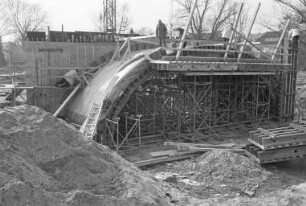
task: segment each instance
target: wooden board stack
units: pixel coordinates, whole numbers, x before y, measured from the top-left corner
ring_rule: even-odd
[[[262,164],[283,161],[293,159],[303,158],[306,157],[306,125],[296,123],[298,124],[289,124],[289,126],[271,129],[265,129],[259,128],[255,131],[250,131],[250,137],[248,140],[251,144],[246,147],[245,154],[254,159],[258,162]]]

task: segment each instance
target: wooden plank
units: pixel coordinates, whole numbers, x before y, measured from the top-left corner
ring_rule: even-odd
[[[232,148],[236,146],[237,145],[232,143],[224,144],[220,144],[216,145],[210,144],[199,144],[189,143],[173,142],[166,142],[165,141],[164,146],[177,146],[194,147],[198,147],[215,148]]]
[[[214,71],[208,71],[204,72],[200,71],[196,71],[192,72],[185,72],[184,75],[187,76],[200,76],[213,75],[218,76],[218,75],[222,76],[231,75],[237,75],[241,76],[248,75],[248,76],[253,75],[275,75],[275,72],[242,72],[228,71],[224,72]]]
[[[262,149],[262,150],[267,149],[265,147],[252,139],[248,138],[247,141]]]
[[[168,156],[172,156],[178,153],[178,151],[176,150],[167,150],[163,151],[160,151],[150,152],[150,155],[153,157]]]
[[[271,132],[282,130],[287,130],[291,128],[290,126],[285,126],[287,127],[280,127],[269,129],[270,133]]]
[[[302,131],[295,130],[294,132],[293,130],[290,132],[291,131],[287,132],[271,133],[269,134],[271,135],[263,134],[255,134],[253,138],[253,140],[259,143],[260,144],[265,144],[261,141],[264,139],[276,139],[290,136],[301,135],[303,134],[306,135],[306,133]],[[275,140],[270,140],[273,141]]]
[[[184,155],[191,154],[200,153],[204,153],[208,150],[202,151],[190,151],[192,150],[186,151],[186,150],[182,152],[183,151],[173,150],[167,150],[163,151],[160,151],[150,152],[150,155],[153,157],[171,156],[175,156]]]
[[[182,160],[187,159],[189,159],[195,156],[197,156],[203,153],[204,152],[198,152],[196,153],[187,154],[168,157],[155,158],[147,160],[136,162],[133,163],[138,167],[150,166],[155,165],[161,163],[169,162],[174,161]]]
[[[271,150],[261,151],[256,154],[258,154],[258,158],[260,159],[262,163],[274,162],[287,160],[289,159],[304,158],[302,157],[306,156],[306,147],[305,145],[303,146],[291,147],[287,148],[283,148]]]
[[[266,151],[260,151],[260,149],[255,147],[251,145],[250,145],[246,147],[245,154],[249,157],[253,159],[257,162],[261,164],[264,164],[277,162],[290,160],[304,158],[306,157],[306,150],[305,152],[306,147],[304,146],[300,147],[296,147],[284,148]]]
[[[306,132],[306,127],[302,125],[292,124],[290,124],[290,126],[296,129]]]
[[[257,131],[259,131],[259,132],[272,138],[275,138],[275,134],[272,133],[267,130],[266,130],[262,128],[258,128]]]
[[[177,62],[173,63],[167,64],[163,67],[159,67],[158,69],[160,70],[177,71],[181,72],[188,71],[217,71],[223,71],[223,72],[227,71],[234,72],[232,71],[247,72],[258,72],[260,71],[265,72],[286,71],[290,69],[290,67],[285,65],[276,65],[263,63],[257,63],[259,64],[253,63],[244,64],[230,63],[226,64],[217,62],[206,62],[206,64],[201,64],[201,62]]]
[[[262,141],[262,145],[266,147],[270,147],[272,146],[288,144],[293,143],[306,142],[306,134],[304,133],[300,133],[302,134],[285,135],[279,136],[276,138],[263,138]]]
[[[189,151],[203,151],[201,152],[211,151],[217,148],[210,148],[194,147],[188,147]],[[244,153],[244,149],[232,149],[218,148],[218,150],[227,151],[236,153],[240,153],[242,154]]]
[[[261,163],[261,160],[253,154],[247,150],[245,150],[245,155],[251,158],[252,160],[253,158],[256,162]]]

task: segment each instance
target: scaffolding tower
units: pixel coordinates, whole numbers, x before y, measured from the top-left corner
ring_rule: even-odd
[[[116,0],[103,0],[103,20],[104,26],[103,24],[104,32],[106,32],[116,33]]]

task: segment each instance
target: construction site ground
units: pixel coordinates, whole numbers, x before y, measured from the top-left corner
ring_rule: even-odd
[[[193,205],[254,206],[262,205],[289,206],[306,205],[306,159],[300,159],[264,165],[259,165],[253,160],[243,155],[227,151],[214,150],[190,159],[163,163],[139,169],[131,163],[152,158],[149,152],[173,149],[173,147],[163,146],[162,142],[155,144],[150,144],[139,147],[134,146],[119,152],[120,155],[106,147],[91,140],[87,140],[72,126],[35,107],[27,106],[0,109],[0,205],[20,206],[29,205],[37,206],[46,205],[55,206],[136,205]],[[228,128],[219,132],[217,137],[212,136],[203,138],[203,143],[217,144],[232,143],[245,146],[250,128],[241,128]],[[171,140],[167,138],[163,141]]]
[[[239,205],[238,202],[230,203],[231,201],[250,198],[250,202],[242,205],[256,205],[262,203],[262,205],[281,205],[280,203],[274,202],[268,198],[267,194],[271,194],[276,196],[284,193],[293,186],[297,186],[306,182],[306,159],[300,159],[269,164],[260,165],[248,157],[237,154],[215,150],[206,154],[200,155],[190,159],[179,161],[162,163],[151,166],[142,167],[143,170],[148,172],[157,178],[168,183],[180,191],[198,199],[209,199],[214,202],[210,204]],[[120,154],[126,159],[132,162],[136,162],[146,160],[153,158],[150,153],[156,151],[165,151],[175,149],[171,146],[164,146],[163,143],[158,143],[134,148],[127,151],[121,151]],[[213,138],[209,138],[200,143],[218,144],[233,143],[237,145],[243,146],[247,143],[248,131],[229,129],[227,134],[223,133],[219,135],[219,139]],[[214,157],[205,165],[206,169],[202,170],[200,166],[207,157],[213,154]],[[299,205],[298,201],[294,204],[284,202],[284,205]],[[206,176],[199,179],[199,174]],[[224,173],[221,171],[229,171]]]
[[[91,140],[87,140],[72,126],[35,107],[19,106],[0,110],[0,146],[1,159],[0,180],[0,205],[31,205],[36,206],[47,205],[54,206],[65,205],[81,206],[92,205],[190,205],[306,205],[306,193],[305,160],[300,160],[270,165],[265,167],[261,167],[251,159],[239,154],[215,150],[208,152],[193,160],[178,161],[146,168],[144,172],[106,147]]]

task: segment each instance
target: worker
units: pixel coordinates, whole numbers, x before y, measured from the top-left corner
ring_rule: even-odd
[[[299,29],[291,29],[289,32],[289,41],[292,49],[298,49],[299,32]]]
[[[182,28],[178,28],[176,29],[179,33],[179,34],[178,38],[182,40],[182,38],[184,33],[184,29]],[[183,47],[181,48],[185,48],[187,44],[186,40],[185,42],[184,40]]]
[[[222,34],[222,38],[226,44],[227,42],[228,44],[232,31],[232,23],[231,23],[227,25],[223,28]]]
[[[54,85],[57,87],[67,87],[74,86],[76,82],[80,81],[79,72],[78,70],[71,70],[65,74],[62,79],[61,79]]]
[[[159,40],[159,43],[162,48],[162,45],[163,43],[166,48],[166,43],[167,29],[166,25],[160,20],[159,19],[158,24],[156,28],[156,36]]]
[[[130,36],[134,36],[134,32],[133,28],[130,28],[129,34]]]

